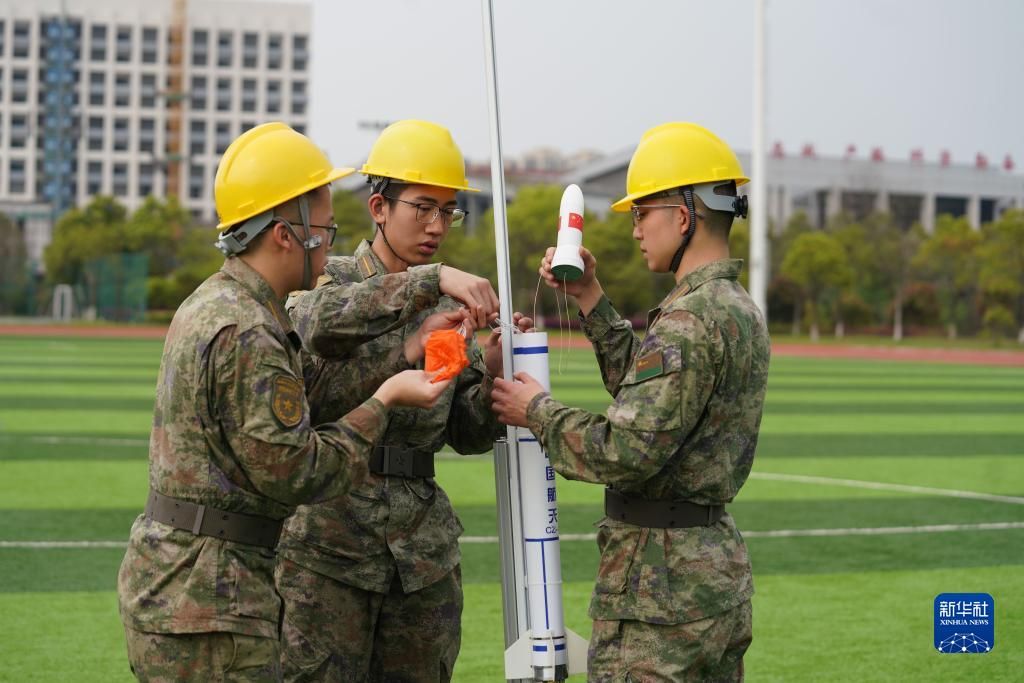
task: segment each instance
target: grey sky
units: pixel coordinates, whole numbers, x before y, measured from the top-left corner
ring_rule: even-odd
[[[922,148],[929,162],[947,148],[955,161],[971,163],[980,151],[997,167],[1009,152],[1020,170],[1024,165],[1024,95],[1022,89],[1024,2],[1015,0],[767,0],[767,141],[781,140],[789,153],[797,153],[804,143],[814,143],[819,154],[840,155],[851,142],[863,156],[879,145],[890,159],[906,159],[913,148]],[[751,138],[753,2],[677,0],[496,0],[496,26],[504,152],[511,156],[537,146],[552,146],[569,153],[586,147],[610,152],[634,146],[645,129],[668,120],[693,120],[713,129],[738,149],[749,149]],[[357,129],[357,121],[424,118],[448,125],[467,157],[481,162],[490,155],[480,0],[314,0],[312,135],[338,164],[356,164],[365,157],[376,132]]]

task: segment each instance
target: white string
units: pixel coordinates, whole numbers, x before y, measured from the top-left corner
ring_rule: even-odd
[[[535,291],[535,294],[533,302],[533,319],[535,328],[538,324],[537,311],[537,306],[541,283],[542,279],[542,275],[538,275],[538,279]]]

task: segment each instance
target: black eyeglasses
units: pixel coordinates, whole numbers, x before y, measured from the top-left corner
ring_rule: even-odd
[[[328,235],[327,248],[329,249],[333,247],[338,229],[338,226],[335,222],[334,224],[326,225],[309,224],[309,228],[318,228],[326,230]]]
[[[638,227],[640,221],[645,215],[643,212],[649,209],[670,208],[678,208],[686,206],[685,204],[651,204],[649,205],[634,205],[630,207],[634,227]],[[699,218],[704,218],[703,213],[695,212],[696,216]]]
[[[389,199],[401,202],[415,207],[417,211],[416,216],[416,220],[423,224],[432,224],[440,214],[444,214],[443,222],[448,227],[460,227],[468,213],[468,212],[460,208],[442,208],[434,204],[413,202],[393,197],[382,195]]]

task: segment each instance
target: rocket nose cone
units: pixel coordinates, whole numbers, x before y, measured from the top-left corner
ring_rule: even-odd
[[[565,189],[562,196],[560,206],[560,214],[565,216],[567,212],[577,213],[583,215],[584,201],[582,191],[576,184],[570,184]]]

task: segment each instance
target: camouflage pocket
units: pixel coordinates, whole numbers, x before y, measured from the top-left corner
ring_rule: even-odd
[[[274,554],[269,551],[251,550],[225,546],[222,557],[222,579],[229,589],[230,601],[230,612],[235,615],[256,618],[277,623],[281,607],[281,601],[274,588],[273,578]]]
[[[595,593],[610,594],[621,594],[626,590],[630,573],[641,537],[645,531],[633,526],[621,524],[606,518],[598,523],[597,541],[601,557],[595,585]]]

